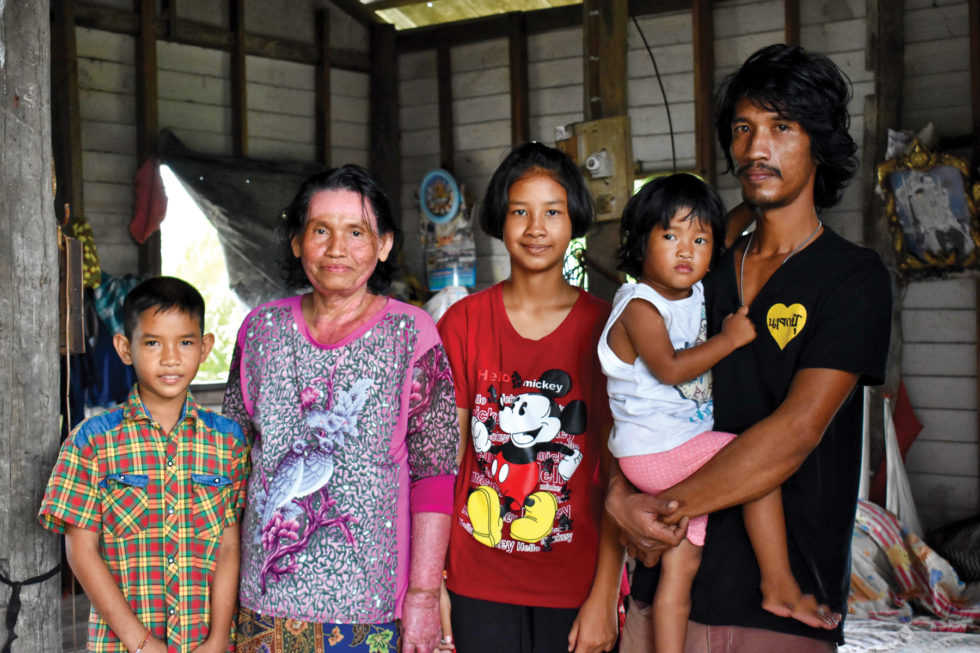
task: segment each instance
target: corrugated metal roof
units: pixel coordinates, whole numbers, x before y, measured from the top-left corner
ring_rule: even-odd
[[[392,24],[399,30],[421,27],[519,11],[530,11],[561,6],[581,4],[581,0],[359,0],[363,5],[383,21]]]

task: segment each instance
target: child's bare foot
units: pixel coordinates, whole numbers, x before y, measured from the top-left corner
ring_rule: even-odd
[[[818,604],[814,596],[809,594],[801,596],[795,607],[792,617],[814,628],[832,629],[836,628],[842,618],[840,614],[831,612],[827,606],[822,604]]]
[[[839,614],[833,613],[824,605],[819,605],[813,595],[803,595],[794,581],[790,584],[781,584],[772,583],[762,586],[763,597],[762,608],[778,616],[793,618],[813,628],[831,629],[836,628],[841,618]]]

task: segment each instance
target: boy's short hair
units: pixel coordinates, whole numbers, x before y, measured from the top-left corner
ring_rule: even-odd
[[[493,174],[486,192],[480,217],[482,230],[493,238],[502,239],[504,222],[508,213],[510,187],[527,174],[538,172],[549,176],[566,190],[568,214],[571,221],[573,239],[584,236],[593,225],[595,217],[594,203],[584,179],[575,164],[564,152],[537,142],[528,142],[515,148],[502,162]]]
[[[723,202],[718,194],[711,186],[694,175],[683,173],[678,173],[649,181],[629,200],[623,212],[620,224],[620,245],[615,255],[619,262],[616,268],[637,279],[642,275],[649,235],[654,227],[669,228],[671,220],[679,210],[686,209],[690,211],[688,219],[695,219],[711,229],[713,242],[712,262],[717,255],[724,241],[726,214]]]
[[[194,286],[179,278],[166,276],[159,276],[144,281],[133,288],[127,295],[124,301],[124,335],[130,340],[142,314],[145,310],[154,309],[156,313],[165,312],[174,309],[184,312],[198,320],[203,335],[204,329],[205,303],[201,295]]]

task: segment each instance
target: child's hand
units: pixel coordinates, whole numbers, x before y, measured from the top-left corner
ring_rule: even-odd
[[[196,648],[192,649],[192,653],[225,653],[229,647],[227,643],[221,644],[215,639],[209,637]],[[167,649],[161,649],[165,651]]]
[[[160,640],[150,637],[146,643],[141,649],[142,653],[167,653],[168,648],[166,644]]]
[[[756,338],[755,326],[747,316],[748,310],[748,306],[740,306],[736,312],[725,317],[722,327],[722,334],[730,339],[735,349],[751,342]]]

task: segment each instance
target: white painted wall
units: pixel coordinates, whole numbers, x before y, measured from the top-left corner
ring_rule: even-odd
[[[924,428],[909,451],[906,465],[919,513],[926,529],[980,513],[980,481],[978,475],[976,274],[945,280],[911,282],[902,300],[903,353],[902,368],[910,399]],[[951,137],[970,133],[968,6],[964,0],[905,0],[905,39],[902,128],[917,131],[928,121],[933,121],[940,136]]]

